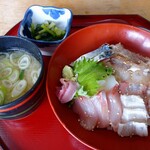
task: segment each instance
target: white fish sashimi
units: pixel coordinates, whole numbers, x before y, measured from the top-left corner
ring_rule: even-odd
[[[121,101],[123,108],[123,113],[121,118],[121,122],[119,123],[118,130],[118,134],[122,136],[132,136],[132,135],[147,136],[148,134],[148,124],[147,126],[148,118],[149,118],[148,114],[144,101],[140,96],[136,95],[121,95]]]
[[[126,82],[121,82],[119,85],[119,90],[121,94],[132,95],[141,95],[139,96],[144,97],[147,89],[147,88],[148,87],[143,84],[130,83]]]
[[[120,99],[120,96],[118,92],[118,85],[116,85],[113,89],[107,92],[108,108],[109,108],[110,116],[110,123],[114,130],[115,132],[116,130],[117,127],[119,122],[120,122],[122,114],[122,107]]]
[[[122,119],[122,123],[126,123],[131,121],[140,122],[147,123],[148,114],[147,113],[146,109],[136,108],[135,109],[131,108],[132,109],[128,108],[124,108],[123,111]]]
[[[126,49],[120,44],[115,44],[117,45],[111,45],[113,54],[113,57],[111,57],[109,63],[107,63],[115,69],[115,75],[119,81],[127,81],[130,83],[145,84],[146,86],[148,82],[149,84],[150,74],[150,59],[146,57],[143,57],[143,56],[136,53],[134,53]]]
[[[131,121],[133,122],[128,122],[124,124],[119,123],[118,128],[118,134],[123,137],[126,136],[131,136],[135,135],[144,136],[148,136],[148,129],[146,124],[144,123],[135,122]]]
[[[137,95],[122,95],[120,96],[121,102],[124,108],[137,108],[146,109],[143,99],[139,96]]]
[[[147,57],[145,57],[141,55],[128,50],[129,49],[125,49],[123,45],[120,43],[114,45],[110,45],[112,48],[112,52],[115,53],[122,55],[123,57],[127,57],[126,58],[131,60],[132,58],[132,61],[136,64],[142,63],[143,65],[143,63],[146,64],[150,64],[150,59]]]

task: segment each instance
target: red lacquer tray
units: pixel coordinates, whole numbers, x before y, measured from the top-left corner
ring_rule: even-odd
[[[47,98],[46,91],[42,89],[45,94],[41,103],[39,107],[33,112],[28,116],[19,120],[0,120],[0,144],[4,149],[19,150],[55,150],[63,149],[68,150],[90,150],[91,148],[84,144],[80,142],[71,135],[64,129],[56,118],[50,106]],[[150,28],[150,22],[147,20],[138,15],[85,15],[87,16],[82,15],[78,15],[73,17],[71,32],[70,34],[84,27],[97,23],[112,22],[124,23],[139,27],[141,27],[149,30]],[[9,35],[16,36],[20,23],[19,23],[11,29],[6,35]],[[44,57],[45,65],[45,69],[47,70],[48,65],[50,58],[51,57],[46,56],[42,56]],[[150,148],[144,148],[145,150]]]

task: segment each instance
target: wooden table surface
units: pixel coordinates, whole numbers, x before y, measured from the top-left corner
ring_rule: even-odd
[[[147,19],[148,20],[150,20],[150,1],[148,0],[87,0],[39,0],[0,0],[0,35],[4,35],[8,31],[17,23],[22,19],[27,8],[31,6],[32,5],[36,5],[53,6],[70,8],[73,12],[73,14],[122,14],[138,14]]]

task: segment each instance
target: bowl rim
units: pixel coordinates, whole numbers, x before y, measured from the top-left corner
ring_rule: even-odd
[[[64,7],[49,6],[37,5],[31,5],[26,11],[22,20],[20,23],[19,30],[18,28],[18,33],[17,33],[19,37],[21,37],[29,40],[35,43],[40,44],[47,44],[45,45],[50,44],[56,44],[60,43],[69,35],[71,28],[71,26],[73,18],[73,13],[71,9]],[[20,33],[21,29],[25,24],[28,13],[32,8],[33,7],[38,7],[46,9],[50,8],[60,10],[68,10],[70,12],[70,16],[67,27],[66,29],[67,29],[65,34],[63,38],[59,40],[51,41],[36,40],[32,38],[30,38],[26,36],[22,36]]]
[[[0,113],[2,109],[2,113],[3,111],[4,110],[10,108],[22,102],[28,97],[32,94],[32,91],[33,93],[35,89],[38,88],[38,84],[39,85],[41,81],[44,76],[44,63],[42,54],[40,50],[37,45],[30,41],[26,39],[20,37],[14,36],[0,36],[0,39],[3,39],[7,38],[11,39],[14,38],[12,39],[22,40],[26,42],[27,43],[28,43],[33,46],[37,49],[40,57],[41,63],[41,70],[40,75],[37,81],[36,82],[25,94],[13,101],[3,105],[0,105]]]

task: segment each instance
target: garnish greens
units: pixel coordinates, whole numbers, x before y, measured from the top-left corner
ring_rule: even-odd
[[[77,75],[77,80],[81,87],[83,91],[86,91],[88,96],[92,96],[96,94],[99,90],[100,88],[100,84],[98,82],[99,80],[103,80],[107,78],[108,76],[112,74],[113,71],[112,68],[106,66],[101,62],[94,61],[93,59],[88,59],[84,58],[84,59],[77,61],[73,64],[73,70],[75,75]],[[79,90],[80,92],[82,91],[80,90]],[[77,94],[80,95],[80,93]]]

